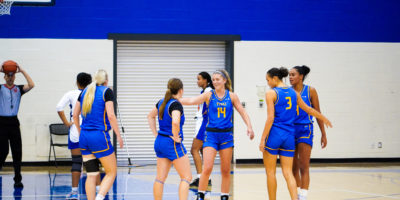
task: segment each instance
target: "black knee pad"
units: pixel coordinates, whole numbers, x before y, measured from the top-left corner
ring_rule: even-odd
[[[95,173],[99,172],[99,163],[98,159],[94,159],[90,160],[83,162],[83,164],[85,167],[87,173]]]
[[[80,155],[72,155],[72,165],[71,172],[81,172],[82,164],[82,156]]]

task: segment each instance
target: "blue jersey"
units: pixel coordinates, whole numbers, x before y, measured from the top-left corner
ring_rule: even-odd
[[[170,106],[173,102],[177,102],[180,103],[175,99],[170,99],[166,105],[164,109],[164,111],[162,119],[158,118],[159,125],[159,129],[158,133],[163,135],[172,136],[173,136],[172,129],[172,117],[169,112],[169,108]],[[185,121],[185,117],[183,111],[181,114],[180,124],[180,128],[179,135],[182,139],[182,142],[184,138],[182,130]],[[161,106],[164,100],[165,99],[161,99],[158,104],[158,105],[157,109],[159,114],[159,109]]]
[[[273,125],[273,127],[277,127],[294,133],[294,121],[296,117],[297,97],[296,93],[293,88],[285,87],[276,87],[272,89],[277,93],[277,98],[275,102],[275,115]]]
[[[225,93],[224,97],[220,98],[217,96],[215,90],[212,90],[212,95],[211,95],[208,107],[208,121],[207,128],[228,129],[233,127],[232,120],[233,111],[233,107],[232,100],[231,101],[229,90],[226,90]]]
[[[308,124],[313,123],[313,117],[297,106],[297,116],[294,123],[297,124]],[[310,90],[310,86],[306,85],[304,85],[302,90],[300,93],[300,95],[302,99],[308,106],[312,107],[311,102]]]
[[[82,120],[81,129],[86,130],[96,130],[109,131],[111,128],[110,124],[105,107],[105,96],[104,98],[105,93],[108,88],[105,86],[96,86],[96,88],[93,102],[91,110],[91,112],[86,114],[86,117],[82,115]],[[81,103],[81,111],[83,104],[84,100],[87,89],[86,89],[82,92],[80,101]]]

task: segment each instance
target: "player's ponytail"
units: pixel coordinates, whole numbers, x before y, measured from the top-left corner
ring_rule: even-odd
[[[183,88],[183,84],[181,80],[177,78],[171,78],[168,82],[168,88],[165,94],[164,100],[163,101],[159,109],[159,119],[162,120],[164,113],[165,108],[167,103],[169,102],[172,97],[172,95],[176,95],[179,91],[179,90]]]
[[[87,86],[86,93],[83,99],[82,109],[82,113],[85,118],[87,114],[91,112],[92,106],[94,100],[96,89],[96,85],[101,85],[107,80],[108,80],[107,74],[105,70],[98,70],[95,74],[93,82]]]
[[[282,68],[272,68],[266,72],[268,73],[267,74],[271,77],[277,76],[279,80],[282,80],[282,78],[287,77],[289,73],[288,69],[284,67],[280,67]]]
[[[310,71],[310,68],[308,66],[302,65],[303,66],[298,66],[292,67],[297,70],[300,75],[303,75],[303,77],[302,81],[305,82],[303,81],[307,78],[306,77]]]

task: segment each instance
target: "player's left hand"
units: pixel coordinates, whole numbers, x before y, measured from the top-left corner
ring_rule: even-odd
[[[251,141],[254,137],[254,132],[251,128],[247,130],[247,134],[249,137]]]
[[[326,148],[327,144],[327,139],[326,134],[325,136],[321,136],[321,147],[322,149]]]
[[[118,136],[117,139],[121,149],[123,148],[124,144],[121,136]]]

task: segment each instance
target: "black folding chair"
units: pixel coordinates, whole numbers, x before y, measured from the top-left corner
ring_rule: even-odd
[[[61,123],[54,123],[56,124],[51,124],[49,125],[50,133],[50,144],[49,155],[48,159],[50,164],[51,152],[53,149],[53,154],[54,158],[55,166],[58,167],[57,163],[57,159],[55,149],[55,147],[67,147],[68,145],[68,143],[55,143],[53,140],[53,135],[58,136],[68,136],[69,132],[69,128],[63,124]],[[67,140],[68,139],[64,140],[67,141]],[[62,159],[65,160],[67,159]],[[68,160],[70,160],[69,158]]]

